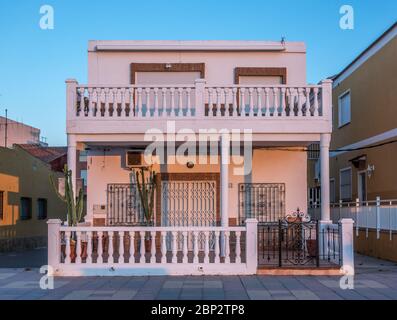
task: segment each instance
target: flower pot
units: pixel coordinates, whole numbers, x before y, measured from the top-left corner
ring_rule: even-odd
[[[75,263],[76,257],[77,256],[76,253],[76,244],[75,240],[70,240],[70,255],[71,263]]]
[[[316,257],[317,255],[317,240],[311,239],[310,240],[306,240],[306,245],[309,257]]]
[[[76,252],[76,244],[75,240],[70,240],[70,255],[71,263],[75,263],[77,255]],[[82,260],[87,258],[88,254],[87,253],[87,242],[82,241],[81,244],[81,258]],[[61,244],[61,248],[62,258],[63,256],[66,260],[66,244]]]
[[[150,253],[151,251],[151,243],[152,241],[150,237],[145,237],[145,252]]]

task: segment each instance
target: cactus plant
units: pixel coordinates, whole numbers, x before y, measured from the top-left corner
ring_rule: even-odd
[[[153,224],[154,206],[154,195],[156,180],[156,173],[148,168],[146,167],[141,167],[140,170],[135,171],[137,187],[141,202],[141,204],[145,218],[147,224],[149,225]],[[145,171],[149,171],[148,177],[145,177]]]
[[[77,226],[77,224],[83,220],[84,216],[83,210],[84,208],[84,204],[83,191],[81,188],[77,197],[75,197],[73,189],[72,178],[72,171],[68,169],[67,165],[65,165],[63,170],[65,182],[65,194],[63,195],[60,193],[57,187],[53,176],[50,176],[50,180],[54,188],[56,193],[60,199],[66,203],[67,207],[67,220],[69,226]]]

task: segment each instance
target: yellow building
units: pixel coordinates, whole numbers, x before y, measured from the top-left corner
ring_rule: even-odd
[[[47,227],[46,220],[52,218],[58,218],[65,219],[66,206],[57,196],[49,180],[50,173],[58,176],[61,174],[52,172],[50,165],[34,157],[22,149],[18,148],[12,149],[0,147],[0,251],[8,251],[32,248],[46,245],[47,239]]]
[[[383,34],[337,75],[333,79],[333,129],[330,148],[330,202],[354,202],[357,198],[361,201],[367,201],[375,200],[378,195],[382,199],[397,199],[397,172],[395,168],[397,156],[397,122],[396,114],[397,100],[397,22]],[[320,202],[318,190],[320,186],[319,180],[318,161],[309,161],[308,168],[309,202]]]

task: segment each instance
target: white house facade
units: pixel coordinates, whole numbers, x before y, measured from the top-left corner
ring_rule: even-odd
[[[294,265],[295,255],[303,256],[298,264],[318,267],[324,262],[347,269],[353,265],[348,241],[351,220],[332,225],[329,216],[329,146],[332,127],[332,81],[325,80],[315,85],[306,83],[306,51],[304,43],[249,41],[90,41],[88,48],[88,84],[80,84],[74,79],[67,79],[67,112],[68,164],[75,186],[76,158],[77,151],[87,150],[87,213],[84,226],[70,227],[60,225],[60,221],[49,221],[49,237],[55,236],[57,241],[49,242],[49,258],[59,274],[252,274],[262,267]],[[312,222],[307,215],[307,145],[320,141],[322,199],[321,222]],[[145,204],[152,209],[152,216],[148,218]],[[139,172],[146,178],[139,185]],[[151,189],[150,193],[142,194],[145,188]],[[279,254],[281,246],[286,251]]]

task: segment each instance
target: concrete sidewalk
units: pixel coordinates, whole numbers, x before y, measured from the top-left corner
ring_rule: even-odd
[[[68,277],[55,279],[55,290],[43,290],[38,287],[41,276],[38,269],[4,268],[0,269],[0,299],[24,299],[28,300],[43,299],[85,299],[95,299],[106,300],[119,299],[150,300],[154,299],[205,300],[245,300],[249,299],[256,300],[335,300],[390,299],[397,300],[397,264],[358,255],[356,259],[357,267],[357,274],[354,278],[354,290],[342,290],[339,285],[340,277],[336,276],[207,276],[195,277],[191,276],[173,277],[168,276],[154,277],[82,277],[76,278]],[[21,262],[20,258],[13,257],[14,261]],[[39,263],[40,259],[31,263],[29,264]],[[35,257],[34,253],[30,253],[30,257]],[[36,258],[41,255],[36,253]]]

